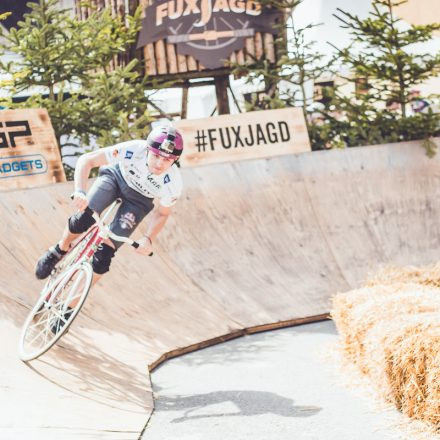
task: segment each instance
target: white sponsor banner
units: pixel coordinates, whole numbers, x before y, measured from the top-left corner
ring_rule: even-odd
[[[311,151],[310,144],[302,110],[298,108],[287,108],[283,109],[249,112],[236,115],[225,115],[201,119],[176,121],[174,125],[182,132],[185,143],[185,150],[180,162],[183,167],[194,166],[233,161],[260,158]]]

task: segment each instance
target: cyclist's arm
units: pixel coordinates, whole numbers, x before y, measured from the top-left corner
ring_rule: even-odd
[[[149,217],[149,221],[145,235],[153,242],[158,234],[161,230],[165,224],[168,218],[172,211],[172,207],[165,207],[161,205],[154,209]]]
[[[104,148],[84,154],[78,159],[75,169],[74,178],[75,187],[75,191],[83,192],[85,193],[87,189],[87,181],[89,176],[92,169],[109,163],[108,158],[108,153],[115,149],[115,147],[108,147]]]

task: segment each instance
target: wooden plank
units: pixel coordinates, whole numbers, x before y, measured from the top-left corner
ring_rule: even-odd
[[[155,55],[154,50],[154,46],[151,42],[151,44],[147,44],[143,49],[144,56],[145,68],[147,74],[153,76],[157,75],[157,69]]]
[[[135,12],[137,8],[140,3],[138,0],[128,0],[128,13],[131,15],[133,15]]]
[[[17,110],[0,110],[0,190],[35,187],[50,183],[66,181],[56,138],[46,109],[21,109]]]
[[[82,4],[81,7],[81,14],[82,20],[84,20],[88,18],[87,7],[86,5]]]
[[[184,73],[188,71],[187,63],[185,55],[179,54],[177,52],[178,69],[179,73]]]
[[[246,38],[245,44],[246,52],[246,62],[249,63],[254,63],[255,61],[255,47],[254,38],[250,37],[251,38]]]
[[[156,62],[157,70],[158,74],[166,74],[167,72],[166,52],[164,40],[160,40],[154,43],[155,50]]]
[[[111,12],[112,6],[112,0],[104,0],[105,8],[108,8]]]
[[[255,51],[255,56],[257,60],[261,59],[261,58],[264,54],[263,42],[261,33],[259,32],[257,32],[254,37]]]
[[[238,64],[243,65],[245,62],[244,50],[240,50],[236,52],[237,59],[237,63],[240,63]]]
[[[218,114],[221,115],[228,114],[230,113],[228,93],[229,79],[229,75],[225,75],[223,76],[217,76],[214,78],[217,103]]]
[[[145,71],[147,75],[153,76],[157,75],[157,65],[155,56],[155,52],[153,43],[149,43],[143,47],[144,64]],[[145,9],[149,6],[150,2],[149,0],[140,0],[140,4],[142,8],[141,17],[144,18],[145,16]]]
[[[177,58],[176,55],[175,46],[174,44],[166,43],[166,58],[168,66],[168,73],[172,74],[178,72]]]
[[[81,3],[81,0],[75,0],[75,12],[78,19],[81,20],[83,19],[82,15],[82,11],[80,3]]]
[[[188,84],[187,84],[182,87],[182,96],[181,115],[181,119],[185,119],[187,118],[188,102],[188,93],[189,89]]]
[[[275,58],[274,38],[272,34],[270,33],[265,33],[263,39],[264,37],[264,46],[265,58],[272,63],[274,63],[276,59]]]
[[[178,348],[164,354],[154,362],[148,365],[149,371],[150,373],[167,360],[205,348],[218,344],[223,343],[242,336],[253,334],[295,326],[327,320],[331,319],[330,314],[327,313],[314,316],[289,320],[268,324],[247,328],[239,330],[207,340],[185,347]]]
[[[97,3],[97,7],[99,11],[102,11],[105,7],[105,0],[98,0]]]
[[[259,158],[298,153],[312,150],[311,149],[302,109],[297,108],[282,109],[251,112],[234,115],[226,115],[201,119],[176,121],[175,124],[183,133],[186,145],[185,151],[180,161],[182,167],[195,166]]]
[[[117,0],[116,5],[117,11],[117,15],[123,18],[125,15],[125,4],[124,0]]]
[[[197,70],[197,63],[193,56],[187,56],[187,63],[188,69],[189,71],[193,71]]]
[[[117,1],[115,0],[111,0],[110,5],[111,3],[111,8],[112,16],[115,17],[117,16]]]

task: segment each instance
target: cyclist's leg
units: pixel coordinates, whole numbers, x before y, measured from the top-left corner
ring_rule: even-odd
[[[132,234],[138,225],[143,219],[153,208],[153,200],[145,197],[139,194],[127,199],[123,198],[114,218],[110,225],[110,230],[114,233],[121,236],[128,237]],[[104,273],[109,272],[111,261],[116,251],[123,243],[111,240],[103,244],[102,248],[95,253],[92,264],[93,270],[93,283],[96,283]]]
[[[86,231],[94,222],[91,210],[95,210],[100,213],[113,201],[120,195],[120,190],[116,180],[111,173],[106,173],[97,178],[87,195],[90,209],[83,211],[79,211],[70,217],[59,242],[47,250],[39,259],[36,265],[35,272],[37,279],[44,279],[48,277],[56,265],[68,250],[73,240],[80,234]]]
[[[114,233],[121,236],[128,237],[135,231],[137,227],[147,215],[154,207],[153,199],[150,199],[139,194],[139,197],[132,197],[128,199],[124,199],[119,208],[113,220],[110,225],[110,230]],[[112,241],[117,251],[121,247],[123,242]]]
[[[120,192],[119,187],[115,179],[111,173],[106,173],[97,178],[87,194],[87,198],[89,202],[88,208],[86,210],[77,212],[70,217],[64,230],[62,238],[58,244],[61,250],[66,251],[68,250],[71,243],[78,235],[84,232],[92,226],[95,222],[92,216],[92,212],[95,211],[100,214],[107,207],[117,198],[120,196]]]

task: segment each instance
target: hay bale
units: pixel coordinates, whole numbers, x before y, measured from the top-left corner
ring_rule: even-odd
[[[399,283],[386,286],[367,287],[335,296],[333,303],[333,309],[331,314],[340,334],[342,345],[346,358],[360,367],[362,374],[368,374],[368,363],[363,363],[365,338],[369,330],[379,323],[383,322],[390,323],[397,317],[434,312],[440,310],[440,298],[439,289],[427,287],[417,284],[407,284]]]
[[[423,313],[410,316],[401,316],[389,323],[380,323],[370,330],[364,341],[364,354],[363,363],[367,366],[368,376],[382,396],[409,417],[428,422],[436,427],[440,427],[440,390],[439,386],[440,370],[440,333],[439,312],[435,313]]]
[[[360,372],[367,377],[387,401],[391,402],[400,410],[411,418],[427,422],[440,433],[440,287],[440,264],[426,269],[409,268],[405,269],[394,268],[381,271],[378,275],[370,280],[366,287],[349,292],[337,294],[333,300],[332,316],[340,334],[342,349],[346,359],[357,366]]]
[[[440,263],[439,263],[422,268],[412,267],[404,267],[388,266],[383,268],[379,271],[366,282],[366,286],[372,287],[378,285],[385,285],[399,283],[418,283],[424,285],[436,287],[440,287]]]

